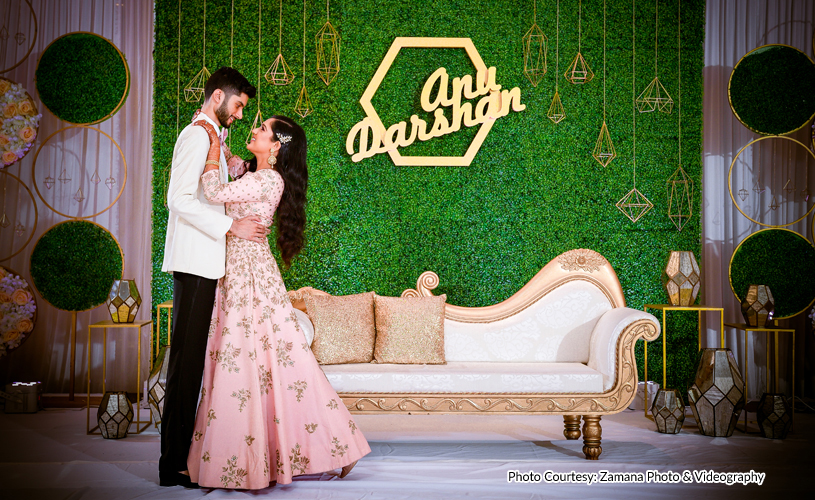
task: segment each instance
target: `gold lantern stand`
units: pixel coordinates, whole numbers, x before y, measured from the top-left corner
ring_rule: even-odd
[[[130,423],[136,425],[136,435],[147,429],[152,422],[152,412],[146,422],[141,422],[139,405],[142,392],[141,381],[141,352],[142,336],[141,331],[144,326],[150,326],[150,352],[152,352],[152,320],[136,321],[132,323],[116,323],[111,320],[105,320],[88,325],[88,341],[87,345],[88,353],[86,415],[86,434],[102,434],[98,424],[91,429],[90,422],[90,410],[91,358],[90,354],[91,344],[91,334],[93,329],[103,329],[102,395],[106,392],[107,329],[135,329],[138,335],[137,343],[138,348],[136,372],[137,376],[136,386],[135,419]],[[149,365],[152,370],[152,358]]]

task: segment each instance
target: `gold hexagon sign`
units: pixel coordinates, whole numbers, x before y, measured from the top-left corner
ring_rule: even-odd
[[[360,99],[366,117],[352,128],[347,137],[346,150],[354,162],[387,151],[396,166],[469,166],[483,143],[496,119],[506,115],[511,110],[517,112],[525,109],[525,105],[521,104],[520,88],[516,87],[511,90],[503,90],[495,81],[495,67],[489,68],[483,62],[470,38],[414,37],[396,37]],[[404,48],[463,48],[476,69],[475,82],[470,74],[453,80],[452,98],[445,104],[445,99],[438,96],[431,103],[429,89],[438,81],[440,90],[448,85],[448,76],[444,68],[439,68],[428,78],[422,93],[423,109],[434,112],[435,121],[428,131],[427,123],[416,115],[411,116],[410,123],[403,121],[386,128],[371,101],[399,52]],[[457,131],[462,126],[481,126],[463,156],[402,156],[397,148],[409,146],[417,138],[422,141]],[[453,119],[451,124],[438,106],[453,106]],[[483,96],[477,104],[462,103],[462,98],[470,99]],[[360,151],[354,154],[354,143],[360,143]],[[411,134],[406,138],[407,127],[411,127]]]

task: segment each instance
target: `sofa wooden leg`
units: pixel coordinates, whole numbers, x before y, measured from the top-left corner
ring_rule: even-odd
[[[602,452],[601,441],[601,435],[600,416],[583,416],[583,432],[584,442],[583,451],[587,460],[597,460]]]
[[[579,439],[581,435],[580,427],[580,423],[581,415],[563,415],[564,423],[564,435],[567,440],[575,440]]]

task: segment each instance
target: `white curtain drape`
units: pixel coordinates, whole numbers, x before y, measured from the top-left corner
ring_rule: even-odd
[[[31,0],[37,23],[37,37],[32,52],[22,64],[1,76],[24,85],[35,101],[42,115],[37,142],[22,162],[7,168],[33,191],[35,181],[45,196],[52,196],[57,187],[50,190],[44,189],[41,169],[55,171],[62,166],[53,164],[59,156],[43,152],[37,162],[37,179],[32,179],[32,165],[36,149],[54,132],[70,124],[58,119],[41,105],[34,83],[37,61],[44,50],[53,40],[66,33],[84,31],[101,35],[116,45],[126,58],[130,72],[130,94],[120,110],[111,118],[95,126],[111,136],[122,149],[128,168],[126,185],[120,199],[113,208],[91,220],[108,229],[120,243],[125,257],[125,277],[135,279],[144,301],[136,319],[150,319],[151,244],[151,155],[153,51],[153,2],[149,0]],[[69,390],[71,313],[57,310],[37,294],[38,314],[36,325],[29,339],[17,350],[0,360],[0,375],[4,380],[42,381],[46,392],[66,394]],[[104,139],[95,146],[96,133],[90,132],[88,144],[64,137],[65,158],[80,158],[69,169],[72,177],[89,179],[97,167],[102,181],[97,186],[86,181],[83,186],[88,210],[98,207],[93,213],[106,206],[110,193],[103,181],[110,175],[122,180],[117,151]],[[136,336],[134,330],[108,330],[107,390],[134,390],[136,363]],[[76,392],[84,393],[88,358],[87,340],[88,324],[111,318],[104,306],[77,314]],[[54,224],[67,220],[48,209],[35,193],[39,219],[32,240],[21,254],[0,263],[19,273],[30,282],[29,259],[36,240]],[[32,204],[24,190],[9,181],[5,200],[7,216],[13,221],[23,221],[31,227],[34,221]],[[101,390],[102,334],[95,333],[91,348],[93,392]],[[21,244],[13,234],[13,225],[1,231],[0,255],[8,255]],[[11,37],[18,30],[30,32],[28,14],[19,16],[18,26],[11,18]],[[0,13],[8,11],[17,12],[19,0],[0,1]],[[58,200],[61,206],[76,212],[72,191],[66,199]],[[63,139],[59,134],[47,142],[51,152]],[[149,336],[145,327],[143,356],[148,356]],[[99,190],[100,201],[94,202],[94,190]],[[147,374],[144,367],[141,379]]]
[[[797,48],[812,58],[813,30],[815,26],[815,3],[811,0],[707,0],[704,81],[704,156],[702,213],[703,221],[703,301],[709,305],[723,307],[725,311],[725,322],[743,323],[740,306],[730,289],[728,277],[729,262],[735,248],[744,238],[762,228],[745,217],[735,208],[728,193],[728,171],[737,152],[758,136],[740,123],[731,110],[728,99],[728,82],[733,68],[747,52],[765,44],[784,44]],[[769,166],[772,157],[776,165],[790,161],[795,166],[782,172],[767,167],[761,180],[764,188],[786,182],[788,173],[799,191],[803,189],[805,169],[809,169],[809,190],[815,194],[815,163],[801,150],[778,147],[774,152],[769,144],[780,140],[762,141],[761,164]],[[727,329],[727,346],[732,348],[743,372],[743,355],[747,352],[749,397],[755,398],[765,391],[766,361],[766,345],[763,336],[751,334],[746,345],[743,332]],[[762,212],[761,222],[778,224],[794,220],[803,215],[814,201],[784,203],[775,211],[769,209],[770,199],[760,199],[752,189],[753,184],[745,180],[753,208]],[[796,329],[796,362],[797,396],[812,384],[803,384],[806,347],[811,349],[811,328],[803,314],[782,324]],[[780,390],[789,391],[791,348],[791,338],[782,334],[780,345]],[[788,228],[810,238],[811,216]],[[745,155],[747,162],[736,169],[736,179],[746,172],[749,178],[754,162],[752,156]],[[791,136],[806,144],[810,143],[810,127],[806,126]],[[707,340],[710,347],[718,344],[718,328],[707,328]],[[709,315],[707,325],[718,325],[718,319]]]

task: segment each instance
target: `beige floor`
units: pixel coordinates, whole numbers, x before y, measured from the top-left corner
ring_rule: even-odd
[[[600,460],[592,463],[581,458],[582,441],[564,441],[560,417],[498,416],[359,415],[355,418],[371,444],[372,453],[363,459],[349,476],[341,481],[333,472],[297,478],[292,484],[254,492],[200,489],[162,488],[157,485],[158,434],[154,430],[120,440],[108,440],[85,434],[85,410],[46,410],[36,414],[0,415],[0,499],[59,499],[248,498],[252,497],[329,499],[476,498],[581,498],[615,498],[638,499],[710,497],[780,499],[810,497],[814,461],[812,455],[815,415],[797,414],[796,431],[782,442],[736,432],[730,439],[701,437],[691,419],[679,435],[660,435],[640,412],[628,411],[603,419],[603,453]],[[507,472],[512,470],[541,472],[626,472],[708,470],[719,472],[766,472],[764,485],[678,484],[585,484],[507,483]]]

